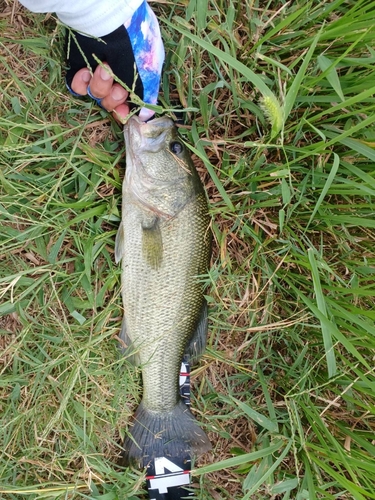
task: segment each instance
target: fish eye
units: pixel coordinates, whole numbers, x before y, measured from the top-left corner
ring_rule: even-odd
[[[182,153],[184,148],[182,143],[178,141],[174,141],[170,143],[169,147],[171,152],[174,154],[178,155]]]

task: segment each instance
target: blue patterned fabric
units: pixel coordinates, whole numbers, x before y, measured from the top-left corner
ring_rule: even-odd
[[[145,0],[129,20],[124,25],[128,33],[130,41],[133,51],[138,73],[143,85],[143,102],[151,104],[156,104],[159,90],[162,68],[164,60],[164,49],[158,22],[156,17]],[[140,119],[146,119],[154,114],[151,111],[143,108],[140,113]]]

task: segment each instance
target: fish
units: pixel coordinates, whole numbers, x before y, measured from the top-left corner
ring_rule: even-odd
[[[126,354],[142,371],[143,395],[134,417],[133,424],[123,444],[123,463],[145,468],[155,459],[162,457],[177,457],[181,460],[188,460],[211,450],[210,441],[180,396],[179,377],[183,357],[185,353],[197,360],[205,348],[207,332],[207,308],[202,281],[198,277],[208,272],[211,253],[211,235],[207,199],[204,189],[186,146],[179,136],[174,121],[164,115],[145,123],[133,115],[124,127],[126,151],[126,168],[122,191],[122,216],[115,243],[115,259],[118,264],[122,260],[121,285],[124,313],[120,337],[123,344],[127,346]]]

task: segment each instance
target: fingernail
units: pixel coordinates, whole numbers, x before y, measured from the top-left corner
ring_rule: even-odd
[[[83,72],[81,77],[83,82],[88,83],[89,83],[91,79],[91,75],[89,71],[84,71],[86,72]]]
[[[123,99],[126,98],[126,92],[123,88],[115,86],[116,87],[113,87],[111,91],[111,95],[114,100],[118,100],[118,101]]]
[[[101,76],[102,80],[107,81],[111,79],[112,77],[108,70],[104,69],[106,68],[101,66],[100,69],[100,78]]]

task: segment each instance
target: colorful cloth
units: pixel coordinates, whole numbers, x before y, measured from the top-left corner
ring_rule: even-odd
[[[159,26],[158,21],[154,13],[145,0],[129,20],[124,25],[128,33],[133,50],[135,60],[139,76],[143,84],[143,99],[145,103],[156,104],[159,90],[161,74],[164,58],[164,49]],[[140,113],[140,118],[145,119],[147,114],[151,112],[144,107]]]

